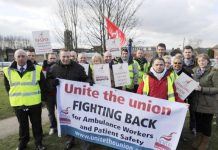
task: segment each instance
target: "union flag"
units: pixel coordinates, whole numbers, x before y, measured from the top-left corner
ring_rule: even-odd
[[[120,40],[120,46],[122,47],[126,42],[125,34],[112,22],[106,17],[104,15],[104,17],[106,20],[108,34],[111,39],[119,38]]]

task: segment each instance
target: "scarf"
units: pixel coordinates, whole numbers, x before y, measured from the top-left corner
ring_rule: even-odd
[[[164,68],[164,71],[161,73],[154,72],[156,71],[152,68],[154,67],[151,67],[150,72],[153,73],[154,76],[159,80],[161,80],[164,76],[167,70],[168,69]]]

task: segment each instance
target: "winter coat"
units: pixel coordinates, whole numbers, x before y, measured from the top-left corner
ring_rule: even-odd
[[[73,61],[69,62],[71,63],[66,65],[61,63],[61,61],[58,61],[58,62],[51,66],[50,69],[47,74],[47,78],[48,90],[50,91],[56,89],[56,84],[55,79],[57,78],[69,80],[85,82],[89,82],[89,79],[85,72],[84,68],[79,64]]]
[[[194,72],[193,77],[194,80],[200,83],[201,89],[201,91],[195,91],[194,94],[194,108],[196,112],[207,113],[212,114],[217,112],[218,111],[216,107],[217,103],[216,102],[216,94],[218,94],[218,72],[217,70],[213,70],[211,66],[208,65],[208,66],[203,74],[200,73],[200,68],[198,67],[194,68],[193,71]]]

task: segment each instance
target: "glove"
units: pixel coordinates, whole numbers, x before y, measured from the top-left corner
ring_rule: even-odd
[[[59,79],[55,79],[55,86],[58,86],[60,83]]]
[[[92,81],[90,81],[89,84],[91,86],[93,86],[94,82]]]

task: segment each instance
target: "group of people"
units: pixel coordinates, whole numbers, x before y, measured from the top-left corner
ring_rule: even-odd
[[[43,134],[41,122],[41,102],[45,101],[49,113],[50,127],[49,136],[57,132],[57,121],[55,116],[56,98],[56,86],[60,84],[58,78],[76,81],[87,82],[91,85],[95,84],[93,66],[99,64],[109,64],[111,81],[111,87],[126,91],[150,96],[175,102],[189,103],[190,120],[189,123],[190,130],[195,136],[192,147],[201,150],[206,150],[208,146],[212,131],[212,123],[213,115],[218,112],[216,97],[218,94],[218,68],[210,66],[210,60],[207,54],[194,55],[194,49],[190,46],[185,46],[182,53],[174,56],[167,55],[166,50],[166,46],[163,42],[156,46],[156,54],[149,62],[145,57],[143,50],[137,50],[134,57],[130,55],[127,49],[121,49],[121,57],[113,57],[111,53],[107,51],[102,55],[98,53],[93,55],[90,65],[87,61],[86,53],[79,53],[78,57],[76,52],[65,49],[61,49],[58,58],[56,53],[49,53],[47,59],[43,63],[42,68],[35,60],[35,55],[34,51],[25,51],[21,49],[16,50],[14,57],[15,59],[11,65],[3,69],[5,87],[9,94],[10,103],[14,110],[19,123],[19,144],[16,150],[24,150],[27,146],[29,139],[29,126],[28,117],[30,120],[37,150],[45,150],[46,148],[42,142],[42,138]],[[180,98],[176,91],[175,81],[181,73],[185,73],[200,84],[185,100]],[[122,63],[127,63],[130,77],[130,84],[120,87],[115,87],[113,72],[113,65]],[[68,135],[69,139],[66,143],[65,150],[70,150],[75,144],[75,140],[73,136]],[[91,143],[85,141],[81,141],[81,149],[89,149]],[[89,64],[87,72],[82,65]]]

